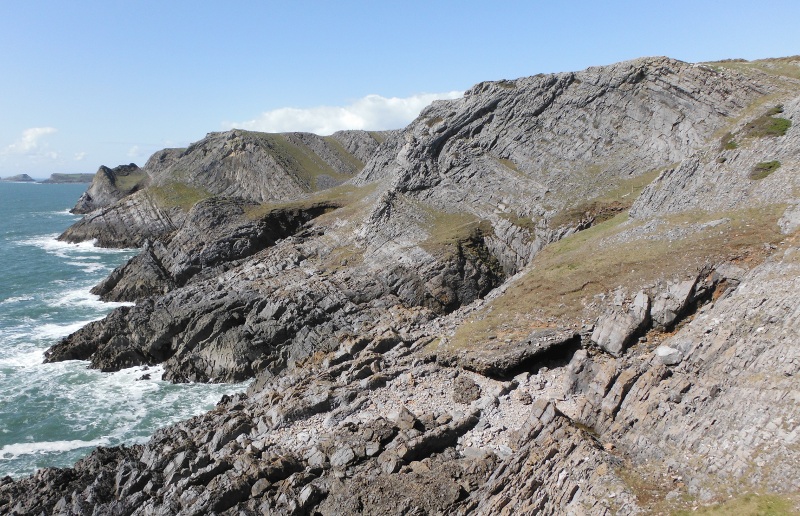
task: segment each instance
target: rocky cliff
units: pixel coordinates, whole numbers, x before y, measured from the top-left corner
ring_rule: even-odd
[[[478,84],[460,100],[435,102],[403,131],[378,135],[264,135],[239,131],[212,135],[185,150],[162,150],[144,166],[150,185],[92,212],[63,236],[68,239],[97,238],[102,245],[143,244],[142,252],[95,289],[107,299],[137,301],[71,335],[48,350],[47,360],[83,359],[104,370],[162,362],[171,381],[227,381],[255,377],[246,394],[222,400],[214,411],[160,431],[144,445],[99,450],[67,470],[44,469],[29,479],[0,480],[0,509],[9,513],[107,514],[646,514],[724,502],[722,514],[744,504],[769,504],[789,510],[798,503],[799,286],[798,198],[800,87],[797,59],[690,64],[664,58],[646,58],[583,71]]]

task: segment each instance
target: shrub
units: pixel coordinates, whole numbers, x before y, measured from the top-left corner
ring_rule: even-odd
[[[771,161],[767,162],[762,162],[755,165],[753,169],[749,175],[750,179],[755,180],[759,180],[765,178],[777,169],[781,165],[779,161]]]

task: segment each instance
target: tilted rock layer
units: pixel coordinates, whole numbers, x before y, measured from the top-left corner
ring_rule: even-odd
[[[162,362],[171,381],[229,381],[255,377],[246,394],[224,399],[209,413],[161,430],[146,444],[99,450],[67,470],[45,469],[28,479],[0,479],[0,511],[23,514],[647,514],[711,503],[748,491],[772,493],[795,504],[800,493],[799,440],[800,243],[797,233],[800,80],[771,61],[693,65],[665,58],[646,58],[583,71],[478,84],[458,100],[436,102],[400,132],[265,135],[240,131],[213,134],[185,150],[163,150],[147,162],[147,186],[100,206],[63,235],[68,241],[95,238],[104,246],[142,245],[142,252],[95,288],[105,299],[135,301],[69,336],[48,350],[47,361],[82,359],[103,370]]]

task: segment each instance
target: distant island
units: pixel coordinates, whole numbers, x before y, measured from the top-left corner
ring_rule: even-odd
[[[50,184],[55,183],[59,184],[68,183],[91,183],[94,177],[94,174],[88,173],[72,173],[74,174],[52,173],[49,179],[42,181],[42,183]]]
[[[35,180],[27,174],[19,174],[14,176],[3,178],[2,181],[13,182],[35,182]]]

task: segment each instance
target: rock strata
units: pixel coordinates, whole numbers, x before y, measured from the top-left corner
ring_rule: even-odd
[[[782,136],[760,137],[750,132],[764,102],[781,102],[786,120],[796,120],[799,81],[766,73],[760,64],[693,65],[665,58],[646,58],[578,72],[482,83],[458,100],[433,103],[404,131],[379,136],[358,132],[326,139],[304,134],[213,133],[187,149],[161,151],[146,164],[151,185],[87,215],[64,238],[96,238],[104,245],[142,245],[142,252],[97,288],[106,298],[136,300],[69,336],[47,351],[47,361],[82,359],[103,370],[161,362],[170,381],[227,381],[254,378],[246,393],[223,398],[214,410],[160,430],[143,445],[99,450],[70,469],[44,469],[31,478],[0,480],[0,513],[188,514],[666,514],[758,490],[791,500],[800,490],[797,414],[800,252],[796,235],[794,188],[800,139],[793,123]],[[766,177],[750,178],[752,166],[773,156],[782,164]],[[190,164],[185,182],[177,187],[178,171]]]
[[[76,214],[85,214],[112,204],[120,199],[137,191],[147,186],[150,177],[137,166],[132,163],[128,165],[121,165],[112,169],[101,165],[91,181],[91,185],[70,211]]]

